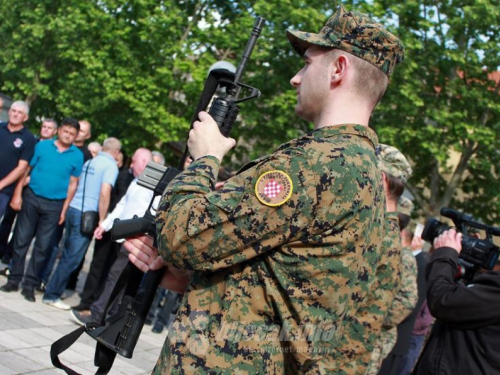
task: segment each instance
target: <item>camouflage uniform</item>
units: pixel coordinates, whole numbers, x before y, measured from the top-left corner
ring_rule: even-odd
[[[232,373],[236,371],[251,373],[282,372],[286,369],[309,371],[337,369],[352,359],[352,355],[337,344],[345,333],[358,306],[353,294],[371,268],[365,255],[379,252],[384,228],[383,218],[384,204],[380,182],[380,173],[376,167],[374,147],[377,142],[375,134],[367,127],[347,125],[322,128],[282,146],[273,154],[253,162],[228,181],[220,191],[210,191],[216,180],[219,165],[214,157],[199,158],[167,188],[158,215],[159,249],[164,259],[178,267],[197,270],[189,287],[157,367],[163,371]],[[263,204],[256,197],[255,184],[266,171],[284,171],[292,178],[293,190],[291,198],[283,205],[274,207]],[[318,338],[301,337],[301,329],[316,327]],[[367,292],[358,290],[361,298]]]
[[[396,281],[399,275],[400,284],[392,290],[392,299],[389,291],[385,295],[387,299],[383,301],[388,303],[379,339],[375,342],[366,374],[371,375],[377,375],[383,360],[389,355],[397,340],[397,325],[403,321],[412,311],[417,301],[418,295],[416,280],[416,276],[417,268],[416,261],[410,249],[406,248],[401,249],[401,244],[399,236],[399,226],[398,229],[398,241],[393,243],[393,247],[397,243],[399,244],[399,250],[394,249],[391,253],[399,255],[391,260],[397,260],[398,265],[391,263],[391,267],[396,271],[392,274]],[[384,145],[380,146],[382,157],[385,162],[379,164],[380,169],[385,172],[391,174],[405,182],[411,174],[411,169],[408,163],[404,157],[397,149]],[[398,200],[397,212],[410,216],[413,209],[413,203],[408,199],[402,196]],[[389,278],[386,278],[385,284],[389,281],[388,286],[391,286]],[[412,220],[409,225],[412,225]]]
[[[165,261],[177,267],[195,271],[155,369],[155,373],[263,374],[268,373],[351,373],[349,364],[366,353],[361,324],[353,319],[369,291],[369,283],[385,232],[384,201],[380,172],[376,165],[375,149],[378,140],[373,131],[361,125],[346,124],[321,128],[281,146],[272,154],[246,165],[218,191],[213,191],[220,162],[212,156],[202,157],[194,162],[167,187],[157,214],[158,248]],[[386,40],[366,46],[372,49],[384,49],[387,59],[375,53],[371,62],[389,75],[394,65],[386,62],[396,60],[394,49],[398,47],[398,58],[402,61],[402,46]],[[259,183],[269,173],[278,177],[278,181],[291,193],[277,202],[264,196]],[[332,18],[342,15],[353,30],[348,39],[363,32],[368,20],[355,13],[346,14],[342,7]],[[306,37],[298,32],[288,32],[289,39]],[[351,21],[356,16],[361,26]],[[371,40],[362,34],[359,39]]]
[[[367,374],[374,375],[378,374],[380,368],[383,360],[389,355],[397,341],[397,327],[412,311],[417,303],[418,295],[416,280],[417,267],[416,260],[410,248],[404,247],[401,253],[401,285],[392,304],[389,309],[389,313],[385,319],[379,340],[375,346],[371,358],[370,364],[368,368]]]
[[[371,293],[361,305],[357,315],[363,324],[365,336],[365,346],[367,350],[364,356],[360,357],[356,367],[359,373],[370,364],[371,353],[375,348],[388,312],[389,307],[395,298],[400,287],[401,277],[401,251],[402,247],[400,237],[400,232],[397,212],[386,212],[386,227],[382,251],[376,264],[375,277],[370,287]],[[378,167],[382,171],[393,176],[402,181],[406,181],[412,172],[411,167],[402,153],[394,147],[381,144],[377,150]]]

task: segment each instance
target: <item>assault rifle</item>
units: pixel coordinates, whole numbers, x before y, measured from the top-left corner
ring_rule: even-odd
[[[99,367],[98,373],[104,374],[109,372],[117,353],[127,358],[131,358],[156,292],[165,270],[149,271],[145,275],[129,262],[122,273],[108,302],[107,311],[112,301],[119,295],[121,290],[126,289],[117,313],[107,318],[103,325],[95,324],[88,324],[65,336],[51,346],[51,358],[54,366],[64,370],[69,374],[75,374],[75,372],[60,362],[58,356],[76,341],[84,331],[97,341],[94,364]],[[258,17],[255,22],[240,62],[234,73],[226,69],[215,69],[210,72],[200,99],[191,121],[191,127],[198,118],[199,112],[207,109],[216,92],[223,93],[213,100],[209,112],[218,125],[222,134],[227,137],[230,133],[239,112],[239,103],[258,97],[261,93],[258,89],[244,84],[240,81],[265,22],[264,18]],[[126,220],[116,220],[111,231],[112,240],[128,238],[143,234],[150,234],[156,241],[155,214],[153,204],[157,197],[162,195],[167,186],[182,170],[188,155],[187,145],[177,169],[163,166],[150,162],[139,178],[138,184],[153,191],[154,195],[144,216]],[[239,98],[242,88],[250,93],[245,97]]]

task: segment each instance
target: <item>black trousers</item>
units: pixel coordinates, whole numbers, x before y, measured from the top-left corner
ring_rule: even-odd
[[[128,263],[128,251],[122,246],[111,268],[107,274],[107,278],[105,282],[104,287],[98,299],[90,306],[90,310],[94,319],[99,322],[106,318],[104,315],[107,303],[118,280],[122,272]],[[112,315],[118,311],[118,303],[122,298],[124,291],[122,291],[113,303],[108,310],[107,315]]]
[[[3,219],[0,226],[0,257],[6,259],[10,259],[12,255],[13,250],[14,236],[9,242],[8,239],[10,234],[12,230],[13,225],[18,212],[14,210],[9,206],[7,206]]]
[[[96,240],[95,243],[92,261],[90,267],[83,290],[81,294],[80,309],[84,310],[89,309],[91,305],[99,296],[102,290],[108,274],[114,262],[121,247],[121,245],[111,240],[111,236],[110,232],[105,232],[101,240]]]
[[[24,277],[23,287],[32,289],[40,284],[39,275],[45,263],[46,252],[49,247],[60,218],[64,200],[49,200],[35,195],[30,188],[25,188],[23,194],[23,202],[16,226],[15,233],[15,240],[11,265],[12,265],[11,273],[8,281],[18,286]],[[31,243],[34,237],[36,237],[35,242],[29,264],[25,275],[24,273],[25,259]]]

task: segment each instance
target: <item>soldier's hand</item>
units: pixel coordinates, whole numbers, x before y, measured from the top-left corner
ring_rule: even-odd
[[[210,115],[206,112],[203,111],[199,113],[199,121],[194,122],[193,127],[189,134],[188,146],[190,154],[195,160],[205,156],[214,156],[221,162],[223,158],[228,151],[235,146],[236,142],[234,139],[224,137],[221,133],[216,123]]]
[[[433,245],[435,249],[442,247],[447,247],[455,249],[459,253],[461,252],[462,246],[461,247],[462,234],[453,229],[445,231],[437,237],[435,239]]]
[[[180,270],[170,265],[167,265],[167,269],[160,283],[160,285],[167,289],[180,293],[184,293],[192,277],[192,272],[185,270]]]
[[[124,244],[125,249],[129,252],[129,260],[144,273],[150,270],[157,270],[165,266],[165,263],[158,253],[157,249],[153,245],[154,242],[152,237],[147,235],[142,235],[137,237],[128,239]]]

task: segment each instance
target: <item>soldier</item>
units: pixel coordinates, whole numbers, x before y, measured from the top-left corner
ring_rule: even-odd
[[[363,280],[370,274],[369,254],[379,254],[385,227],[382,179],[376,164],[377,136],[368,126],[372,111],[383,95],[394,67],[403,60],[403,47],[400,41],[380,24],[359,12],[348,12],[341,6],[318,34],[296,31],[286,31],[293,48],[304,58],[305,65],[290,81],[297,91],[296,114],[314,124],[314,131],[281,146],[272,154],[247,164],[219,190],[214,189],[221,159],[235,144],[234,140],[223,137],[213,119],[206,112],[201,112],[190,133],[188,144],[193,163],[167,187],[157,214],[158,246],[162,259],[158,258],[150,240],[145,237],[128,241],[126,246],[131,253],[130,259],[143,271],[168,265],[162,285],[172,290],[186,291],[181,305],[155,369],[155,373],[290,373],[311,372],[327,373],[345,368],[365,354],[363,350],[353,353],[343,344],[350,331],[362,328],[353,319],[359,307],[358,292],[362,299],[369,291]]]
[[[395,291],[394,298],[384,319],[382,328],[379,339],[374,347],[368,368],[367,375],[374,375],[378,374],[384,359],[387,358],[396,343],[398,335],[397,326],[411,313],[414,308],[418,298],[417,281],[417,265],[410,247],[411,239],[405,238],[405,233],[412,229],[411,234],[415,228],[415,223],[411,218],[411,213],[413,209],[413,203],[405,197],[401,196],[398,202],[397,206],[401,235],[400,268],[401,282],[399,286]]]
[[[371,292],[364,301],[360,302],[360,308],[356,317],[364,329],[356,332],[351,336],[358,337],[358,341],[351,338],[348,342],[352,345],[351,350],[356,351],[367,347],[364,358],[360,358],[353,368],[354,373],[362,365],[367,365],[370,361],[370,353],[377,344],[384,320],[401,282],[401,246],[397,207],[397,203],[404,190],[404,183],[411,174],[412,170],[404,155],[397,149],[388,145],[380,144],[377,150],[377,157],[378,165],[382,173],[382,179],[386,200],[386,232],[381,252],[368,261],[377,266],[371,272],[376,277],[366,279]],[[355,346],[354,342],[363,343]]]

